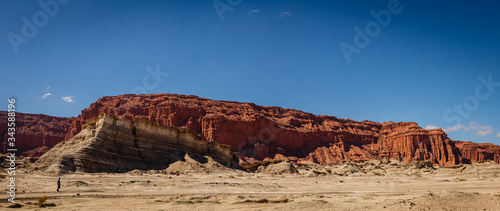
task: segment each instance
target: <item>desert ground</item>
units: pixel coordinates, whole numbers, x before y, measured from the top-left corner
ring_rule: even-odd
[[[405,164],[394,161],[370,161],[341,163],[333,165],[294,165],[286,162],[271,164],[266,167],[261,167],[257,173],[228,169],[215,164],[202,164],[190,163],[188,159],[165,170],[144,171],[136,170],[126,173],[77,173],[57,174],[38,171],[27,168],[19,170],[16,177],[18,188],[16,202],[22,205],[21,209],[34,210],[212,210],[500,210],[500,165],[493,162],[488,162],[448,167],[436,167],[424,162]],[[56,206],[37,207],[37,198],[41,196],[49,196],[46,203]],[[8,210],[7,196],[3,194],[0,206],[0,210]],[[56,192],[56,181],[60,176],[62,185],[60,192]],[[4,177],[0,183],[6,185],[7,181]]]

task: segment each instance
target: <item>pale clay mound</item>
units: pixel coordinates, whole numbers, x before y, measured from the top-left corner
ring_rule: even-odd
[[[49,172],[63,173],[72,172],[126,172],[137,169],[142,170],[160,170],[170,168],[171,163],[173,168],[179,168],[183,171],[190,167],[196,170],[196,165],[217,166],[224,166],[238,168],[239,155],[230,151],[229,146],[222,145],[215,142],[208,142],[190,131],[171,127],[160,126],[145,120],[130,121],[125,119],[120,119],[107,115],[102,115],[97,118],[91,119],[80,133],[68,141],[59,143],[52,149],[40,157],[38,161],[33,164],[33,168]],[[186,167],[181,168],[182,164]]]
[[[263,165],[259,166],[258,170],[256,171],[259,172],[269,174],[294,174],[298,173],[298,171],[295,167],[294,164],[284,161],[285,162],[276,163],[272,163],[266,166]]]
[[[193,158],[192,155],[186,154],[183,160],[176,161],[168,166],[168,168],[160,170],[133,170],[127,173],[132,175],[155,174],[183,175],[192,174],[208,174],[228,172],[238,172],[243,171],[237,169],[229,168],[215,161],[209,156],[199,157]]]

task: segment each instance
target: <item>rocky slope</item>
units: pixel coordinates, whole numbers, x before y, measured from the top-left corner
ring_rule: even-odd
[[[199,134],[204,138],[210,141],[214,141],[231,146],[231,150],[241,153],[243,162],[253,162],[257,160],[275,160],[286,159],[300,163],[330,163],[346,161],[392,158],[405,162],[420,160],[429,160],[438,165],[453,165],[490,159],[500,163],[500,147],[492,144],[477,144],[470,142],[457,142],[449,139],[441,129],[429,130],[423,129],[413,122],[405,122],[397,123],[391,122],[379,123],[368,121],[359,122],[348,119],[340,119],[331,116],[315,115],[292,109],[259,106],[252,103],[245,103],[222,101],[218,101],[192,96],[169,94],[150,94],[148,95],[125,95],[101,98],[86,109],[74,120],[65,139],[68,140],[79,132],[86,119],[94,118],[103,113],[107,113],[130,120],[144,118],[159,124],[187,128]]]
[[[96,118],[88,119],[81,132],[69,140],[58,144],[38,159],[33,167],[51,172],[124,172],[133,170],[164,169],[179,161],[183,161],[188,154],[190,159],[194,159],[201,163],[207,163],[209,158],[229,167],[238,167],[239,153],[233,153],[228,146],[222,145],[216,142],[210,142],[206,140],[189,130],[157,125],[145,119],[139,119],[131,121],[104,114]]]
[[[16,144],[15,148],[17,148],[19,154],[23,153],[24,156],[39,156],[58,143],[64,140],[64,138],[67,133],[73,119],[72,118],[56,117],[40,114],[34,114],[16,113],[16,120],[15,125],[16,132],[15,136],[16,140]],[[8,127],[7,122],[7,111],[0,111],[0,152],[5,154],[8,147],[7,136],[7,131]]]

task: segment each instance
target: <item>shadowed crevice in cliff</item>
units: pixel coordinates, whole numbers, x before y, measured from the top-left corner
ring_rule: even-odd
[[[48,152],[39,158],[37,162],[33,164],[34,168],[45,171],[61,173],[72,172],[125,172],[133,170],[160,170],[169,168],[174,163],[190,161],[201,165],[213,162],[229,168],[239,168],[239,154],[231,152],[230,147],[214,142],[210,142],[185,129],[179,129],[175,127],[160,126],[142,118],[134,121],[117,118],[113,116],[102,114],[97,118],[89,119],[81,132],[68,141],[60,143]]]
[[[155,167],[153,167],[150,165],[148,165],[148,162],[146,162],[141,154],[141,151],[139,151],[139,148],[137,143],[136,128],[135,126],[132,126],[131,132],[132,130],[133,140],[134,148],[138,150],[137,153],[138,157],[142,162],[145,165],[146,169],[155,169]],[[129,166],[128,168],[134,168]],[[112,142],[115,143],[117,142]]]

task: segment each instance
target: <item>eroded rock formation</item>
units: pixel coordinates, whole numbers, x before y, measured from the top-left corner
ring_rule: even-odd
[[[63,140],[68,131],[72,118],[60,117],[56,117],[40,114],[33,114],[17,113],[16,111],[16,119],[15,123],[16,135],[15,133],[17,154],[22,154],[26,156],[34,157],[44,153],[48,149],[52,147]],[[7,137],[8,139],[7,131],[8,127],[7,122],[7,111],[0,111],[0,152],[5,154],[8,147]]]
[[[208,156],[228,167],[238,167],[239,153],[233,153],[228,146],[206,140],[189,130],[175,127],[163,126],[156,124],[144,119],[139,119],[132,121],[104,114],[99,117],[88,119],[81,132],[67,141],[59,143],[41,157],[33,166],[39,169],[54,172],[124,172],[132,170],[165,169],[177,161],[182,161],[186,154],[202,163],[207,159],[203,156]]]
[[[449,139],[441,129],[429,130],[423,129],[413,122],[405,122],[397,123],[391,122],[379,123],[368,121],[357,122],[353,120],[321,115],[319,116],[292,109],[260,106],[250,103],[218,101],[192,96],[169,94],[130,95],[117,96],[101,98],[86,109],[73,121],[70,130],[64,139],[68,140],[79,132],[86,119],[94,118],[103,113],[107,113],[130,120],[145,118],[153,122],[164,125],[186,128],[196,132],[209,141],[214,141],[231,146],[231,150],[242,154],[242,162],[253,162],[259,160],[281,160],[285,159],[300,163],[330,163],[346,161],[392,158],[406,162],[418,160],[429,160],[438,165],[453,165],[490,159],[500,163],[500,149],[497,145],[456,142]]]
[[[483,143],[477,144],[479,143],[468,142],[456,141],[456,146],[460,149],[460,153],[465,160],[466,163],[472,162],[477,162],[489,160],[492,160],[498,163],[500,163],[500,146],[495,145],[490,143]]]

